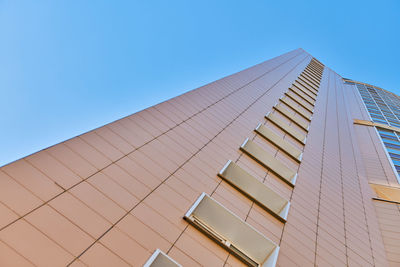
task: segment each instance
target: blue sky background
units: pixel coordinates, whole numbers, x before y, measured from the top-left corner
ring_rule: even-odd
[[[0,1],[0,166],[12,161],[190,90],[294,49],[301,47],[343,76],[373,84],[400,94],[400,14],[400,1],[267,1],[157,1],[84,1],[80,0],[52,1]]]

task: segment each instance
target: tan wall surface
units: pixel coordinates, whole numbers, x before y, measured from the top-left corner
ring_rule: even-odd
[[[390,266],[400,266],[400,210],[400,204],[389,203],[382,201],[374,201],[375,206],[377,213],[384,244],[385,245],[387,258]]]
[[[263,117],[271,111],[288,123],[292,122],[272,108],[313,58],[302,49],[298,49],[192,91],[2,167],[0,173],[0,265],[77,266],[142,266],[157,247],[185,266],[242,266],[241,262],[186,222],[182,217],[204,191],[281,247],[277,266],[387,266],[386,255],[368,181],[380,177],[392,178],[373,133],[364,126],[352,125],[353,118],[365,119],[366,113],[357,107],[360,103],[354,91],[344,86],[340,76],[325,67],[301,164],[255,133],[254,128],[261,122],[301,150],[303,146]],[[233,161],[291,202],[287,223],[282,223],[216,175],[229,159]],[[246,138],[251,139],[299,174],[294,189],[238,149]],[[298,125],[290,124],[298,131],[307,134]]]

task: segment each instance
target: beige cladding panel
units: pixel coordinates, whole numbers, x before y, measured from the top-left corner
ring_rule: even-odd
[[[400,133],[400,128],[398,127],[390,126],[385,124],[373,122],[371,121],[356,119],[354,119],[354,124],[369,126],[374,126],[380,128],[394,131]]]
[[[370,183],[371,188],[375,191],[377,198],[388,201],[400,203],[400,185],[399,187],[389,186],[378,184],[374,184]]]
[[[289,168],[260,147],[259,145],[248,139],[240,147],[242,151],[243,151],[262,165],[276,174],[284,181],[293,187],[295,185],[297,173]]]

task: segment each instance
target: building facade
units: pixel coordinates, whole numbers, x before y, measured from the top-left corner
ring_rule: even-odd
[[[0,266],[283,266],[400,266],[400,192],[398,173],[400,169],[400,97],[377,87],[343,78],[302,49],[297,49],[164,102],[1,167],[0,174]]]

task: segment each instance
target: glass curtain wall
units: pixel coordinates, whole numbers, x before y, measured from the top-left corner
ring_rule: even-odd
[[[356,85],[364,102],[373,122],[380,123],[400,128],[400,98],[393,94],[384,90],[374,87],[362,84],[357,84],[349,82],[345,83]],[[380,128],[377,127],[378,132],[387,151],[400,178],[400,132],[397,132]]]

